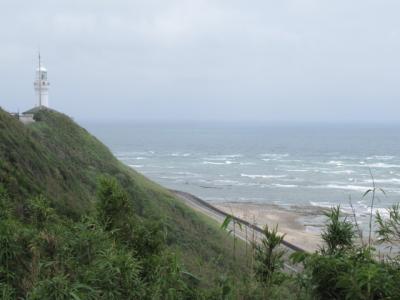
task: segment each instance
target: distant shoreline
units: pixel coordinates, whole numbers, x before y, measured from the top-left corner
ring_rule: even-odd
[[[321,225],[321,219],[317,222],[313,221],[317,218],[321,218],[322,213],[319,208],[310,208],[314,210],[307,211],[302,208],[288,210],[277,205],[270,204],[239,202],[225,202],[223,203],[214,203],[215,207],[234,215],[255,225],[262,228],[266,225],[271,228],[278,226],[278,230],[281,234],[285,234],[285,241],[295,245],[300,248],[308,252],[312,252],[318,249],[318,246],[321,245],[320,231]]]
[[[252,203],[229,203],[233,205],[226,205],[226,203],[213,204],[203,200],[189,193],[175,190],[171,190],[169,191],[180,199],[186,204],[198,211],[221,223],[226,216],[232,213],[228,211],[235,205],[235,208],[231,210],[237,221],[243,225],[248,227],[249,231],[254,229],[261,236],[263,226],[268,223],[269,226],[276,226],[271,224],[270,215],[266,215],[266,219],[262,219],[263,223],[258,221],[255,224],[243,215],[243,208],[251,208]],[[311,252],[317,249],[317,242],[319,242],[319,234],[308,232],[303,232],[294,226],[293,225],[292,220],[293,215],[288,215],[284,217],[284,210],[280,208],[281,215],[277,217],[282,217],[279,221],[279,231],[286,234],[283,245],[291,251],[302,251]],[[279,210],[275,210],[276,213]]]

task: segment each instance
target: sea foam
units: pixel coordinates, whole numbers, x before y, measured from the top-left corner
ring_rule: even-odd
[[[241,177],[246,177],[254,179],[261,178],[266,179],[283,178],[287,176],[288,175],[260,175],[254,174],[256,175],[247,174],[243,174],[242,172]]]

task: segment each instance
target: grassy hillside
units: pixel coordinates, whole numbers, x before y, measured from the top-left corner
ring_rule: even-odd
[[[283,239],[275,229],[264,228],[262,242],[254,246],[250,270],[243,243],[239,243],[233,256],[232,239],[213,221],[187,207],[166,190],[116,160],[104,145],[65,115],[49,110],[40,110],[35,115],[36,123],[26,126],[0,109],[0,299],[7,299],[197,299],[400,299],[400,245],[400,206],[396,205],[389,210],[389,219],[377,216],[377,235],[380,242],[396,248],[390,257],[379,256],[372,244],[359,243],[355,224],[341,214],[339,206],[327,213],[328,221],[321,235],[325,245],[315,253],[295,253],[291,260],[302,265],[302,273],[290,275],[282,271],[284,254],[279,247]]]
[[[99,177],[106,175],[114,178],[125,191],[137,218],[145,220],[158,220],[163,226],[167,247],[183,261],[183,269],[200,279],[200,284],[206,287],[214,284],[221,274],[227,274],[234,277],[247,272],[245,261],[240,252],[244,249],[239,247],[238,259],[234,260],[232,256],[232,241],[214,222],[198,214],[178,201],[166,190],[119,162],[104,145],[68,117],[52,110],[41,110],[35,114],[36,123],[27,126],[22,124],[4,111],[0,109],[0,183],[5,189],[14,203],[17,214],[24,215],[30,200],[41,194],[48,200],[58,216],[72,220],[78,220],[94,211],[97,199]]]

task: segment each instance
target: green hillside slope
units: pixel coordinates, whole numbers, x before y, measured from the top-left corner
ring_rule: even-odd
[[[214,286],[221,274],[236,277],[246,274],[246,264],[240,252],[244,250],[239,247],[239,258],[235,260],[232,256],[232,241],[214,222],[198,214],[177,200],[166,190],[118,161],[104,145],[68,117],[52,110],[41,110],[34,115],[37,122],[25,126],[0,108],[0,195],[12,203],[11,215],[17,216],[19,226],[26,226],[43,237],[43,228],[31,222],[37,207],[42,207],[40,216],[48,214],[42,212],[53,211],[62,226],[69,226],[87,216],[95,216],[99,195],[99,179],[105,176],[115,178],[116,184],[122,188],[129,202],[129,211],[144,224],[148,222],[158,222],[168,250],[176,255],[183,265],[183,273],[191,273],[190,277],[201,287],[208,288]],[[31,282],[25,286],[27,290],[35,285]],[[66,277],[71,278],[71,273],[66,271]],[[27,264],[32,267],[33,262],[28,260]],[[39,195],[43,196],[45,200],[40,200]],[[0,286],[2,278],[0,269]],[[45,206],[47,200],[49,207]]]

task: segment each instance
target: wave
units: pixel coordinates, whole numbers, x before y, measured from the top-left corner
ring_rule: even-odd
[[[391,183],[400,184],[400,179],[398,178],[390,178],[386,179],[374,179],[374,182],[377,183]],[[372,180],[370,179],[366,180],[363,181],[367,183],[372,183]]]
[[[360,201],[356,202],[358,203],[353,203],[353,207],[358,220],[357,220],[360,224],[363,223],[363,219],[360,218],[364,218],[364,223],[365,221],[365,217],[369,217],[370,215],[371,207]],[[372,211],[373,217],[374,215],[375,217],[378,212],[384,219],[389,218],[389,213],[387,208],[381,207],[374,207]],[[309,202],[312,206],[326,208],[330,208],[335,207],[339,204],[338,203],[328,202],[317,202],[309,201]],[[349,204],[341,204],[340,206],[340,210],[345,213],[348,214],[353,215],[353,210]]]
[[[137,156],[151,156],[155,154],[155,152],[153,151],[116,151],[118,152],[114,152],[114,155],[118,157],[129,158],[131,158]]]
[[[282,188],[294,188],[298,187],[298,185],[288,184],[272,184],[272,186]]]
[[[204,161],[203,160],[203,164],[218,165],[227,165],[234,164],[235,162],[227,160],[223,162]]]
[[[241,154],[230,154],[226,155],[221,155],[221,157],[223,157],[236,158],[243,157],[243,155]]]
[[[132,167],[133,168],[142,168],[145,166],[143,165],[139,165],[129,164],[128,166]]]
[[[276,158],[276,159],[278,158],[282,158],[287,157],[290,155],[287,153],[266,153],[259,155],[263,157]]]
[[[309,201],[309,202],[311,206],[327,208],[331,208],[337,206],[337,203],[327,202],[319,202]]]
[[[238,158],[243,157],[243,155],[241,154],[225,154],[221,155],[211,155],[202,159],[206,160],[226,160]]]
[[[379,168],[400,168],[400,165],[398,164],[391,164],[379,162],[377,163],[367,163],[363,161],[360,161],[358,164],[354,163],[346,163],[342,161],[337,161],[333,160],[326,163],[324,164],[333,165],[334,165],[338,167],[360,167]]]
[[[395,158],[395,156],[387,155],[373,155],[375,156],[370,156],[365,159],[369,160],[391,160]]]
[[[219,185],[234,186],[240,186],[244,184],[234,180],[228,180],[228,179],[226,180],[215,180],[212,182],[216,185],[217,185],[221,186]]]
[[[177,152],[170,154],[170,156],[177,157],[187,157],[191,156],[191,153],[184,153]]]
[[[326,163],[329,165],[343,166],[345,164],[343,163],[345,162],[341,161],[332,160]]]
[[[286,171],[291,172],[308,172],[311,170],[301,169],[289,169]]]
[[[330,184],[326,184],[328,185],[309,186],[308,187],[308,188],[327,189],[336,189],[347,190],[360,191],[365,192],[370,187],[366,186],[348,185]]]
[[[356,172],[352,170],[338,170],[336,171],[321,171],[322,173],[329,174],[352,174]]]
[[[369,164],[366,166],[373,168],[400,168],[400,165],[395,164],[379,163],[375,163],[373,164]]]
[[[180,171],[178,172],[174,172],[171,174],[179,175],[188,176],[197,177],[201,177],[201,175],[197,173],[190,172],[184,171]]]
[[[243,174],[242,172],[241,177],[246,177],[254,179],[261,178],[266,179],[283,178],[288,176],[286,175],[260,175],[254,174],[256,175],[247,174]]]
[[[180,176],[159,176],[159,178],[164,179],[172,180],[176,180],[180,181],[184,180],[184,178]]]

